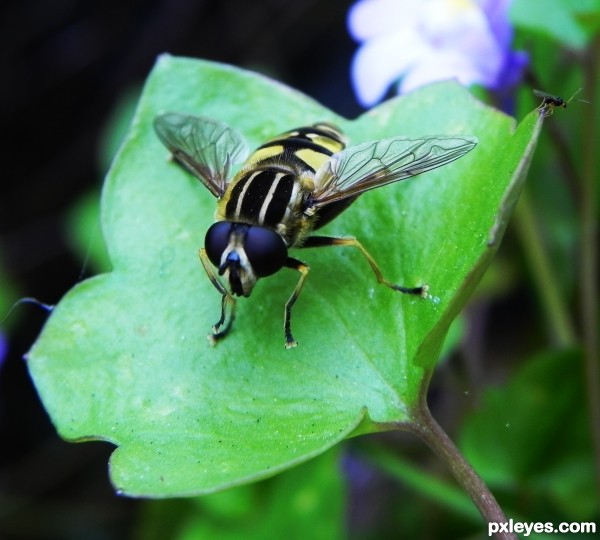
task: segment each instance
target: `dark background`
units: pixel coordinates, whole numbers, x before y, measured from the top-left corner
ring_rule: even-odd
[[[2,157],[2,181],[0,185],[0,259],[8,275],[0,278],[15,284],[15,297],[30,296],[52,305],[87,272],[81,258],[70,249],[65,233],[65,215],[81,197],[100,184],[103,172],[98,159],[98,145],[108,118],[126,91],[140,87],[159,53],[199,57],[262,71],[306,93],[337,112],[352,118],[360,112],[350,86],[349,67],[356,45],[345,30],[349,1],[230,0],[222,1],[27,0],[2,3],[0,20]],[[40,403],[22,358],[37,336],[48,314],[40,307],[28,304],[18,306],[2,324],[9,337],[9,354],[0,370],[0,538],[129,538],[137,501],[116,497],[108,480],[107,461],[112,448],[103,443],[70,444],[59,440]]]

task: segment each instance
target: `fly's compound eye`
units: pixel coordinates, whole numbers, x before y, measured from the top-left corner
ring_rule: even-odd
[[[225,221],[213,223],[207,231],[205,238],[205,248],[209,259],[215,267],[219,267],[221,263],[221,258],[228,245],[230,235],[232,228],[232,223]]]
[[[276,272],[282,268],[287,258],[287,247],[282,237],[274,231],[266,228],[253,226],[249,228],[245,239],[244,248],[247,257],[255,273],[259,277],[266,277]]]

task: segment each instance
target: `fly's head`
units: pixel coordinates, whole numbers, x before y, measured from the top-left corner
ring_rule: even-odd
[[[218,273],[226,280],[233,295],[249,297],[258,279],[273,274],[283,267],[287,259],[287,246],[281,236],[277,232],[264,227],[226,221],[221,221],[214,224],[208,229],[205,240],[205,249],[211,263],[218,269]]]

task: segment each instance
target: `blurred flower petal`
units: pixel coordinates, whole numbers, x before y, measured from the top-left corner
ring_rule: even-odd
[[[508,18],[508,11],[511,0],[480,0],[479,3],[483,12],[490,24],[490,28],[498,43],[503,48],[509,48],[512,42],[513,34],[513,30]]]
[[[400,93],[406,93],[426,84],[433,82],[454,79],[464,85],[477,84],[482,84],[482,73],[471,63],[465,61],[464,57],[453,52],[448,52],[444,54],[437,54],[421,61],[403,78],[400,84]]]
[[[5,334],[0,331],[0,370],[7,355],[8,349],[8,345],[7,340]]]
[[[416,39],[413,32],[409,32],[402,34],[394,33],[385,35],[369,41],[361,47],[355,56],[352,66],[352,77],[358,99],[363,105],[368,106],[381,100],[392,82],[397,80],[422,57],[427,54],[427,48],[424,43]],[[399,55],[395,53],[399,50],[405,50],[405,54]]]
[[[512,29],[509,24],[507,12],[510,0],[389,0],[361,0],[351,8],[348,19],[349,32],[362,44],[355,56],[352,68],[352,79],[358,99],[364,106],[370,106],[383,98],[391,85],[399,81],[400,92],[404,92],[426,83],[447,79],[455,79],[465,85],[478,84],[494,90],[500,90],[517,84],[528,58],[523,54],[511,51]]]
[[[520,51],[511,51],[507,56],[506,54],[504,63],[498,73],[495,85],[492,87],[500,91],[513,88],[521,81],[524,72],[529,62],[529,58],[526,52]]]
[[[386,33],[391,33],[397,31],[400,26],[408,26],[415,27],[414,21],[418,19],[411,16],[414,13],[418,13],[418,9],[412,9],[418,7],[419,0],[408,0],[400,2],[396,0],[361,0],[351,7],[348,17],[348,25],[350,33],[355,39],[362,41],[376,37]]]

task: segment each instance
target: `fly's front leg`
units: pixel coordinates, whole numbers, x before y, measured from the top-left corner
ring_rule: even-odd
[[[213,345],[228,334],[235,318],[235,310],[236,302],[234,298],[221,283],[215,274],[213,268],[204,248],[199,249],[199,257],[208,277],[218,292],[222,295],[221,302],[221,316],[215,325],[213,325],[213,333],[208,336]],[[226,324],[221,330],[221,328],[226,319],[227,304],[231,304],[230,314]]]
[[[305,248],[318,247],[345,246],[355,247],[361,252],[368,262],[375,275],[378,282],[392,289],[406,294],[417,295],[425,297],[427,294],[427,286],[411,287],[405,287],[394,283],[386,279],[383,275],[378,265],[375,260],[358,240],[352,237],[338,237],[312,236],[307,238],[301,247]]]
[[[300,293],[305,280],[308,275],[309,269],[308,265],[294,258],[288,257],[285,264],[286,268],[294,269],[302,273],[292,294],[285,305],[284,322],[285,348],[291,348],[295,347],[299,344],[294,339],[291,330],[291,310]]]

